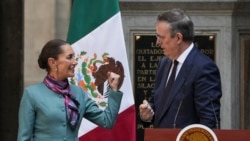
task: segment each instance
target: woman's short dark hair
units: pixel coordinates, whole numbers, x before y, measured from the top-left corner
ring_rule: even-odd
[[[65,41],[60,39],[54,39],[49,41],[44,45],[44,47],[42,49],[38,59],[38,63],[40,68],[42,69],[46,69],[47,72],[48,70],[49,72],[50,68],[48,64],[48,58],[51,58],[58,59],[58,55],[62,53],[62,49],[61,46],[67,44],[69,44]]]
[[[193,41],[194,37],[194,30],[193,23],[191,19],[183,10],[179,9],[171,9],[159,15],[158,14],[157,21],[164,21],[170,24],[171,35],[172,37],[176,35],[175,34],[179,32],[180,33],[183,35],[183,40],[186,41]]]

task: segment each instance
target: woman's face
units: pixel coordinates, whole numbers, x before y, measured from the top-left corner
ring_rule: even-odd
[[[57,79],[60,80],[64,80],[68,78],[69,77],[73,77],[74,75],[74,69],[77,64],[77,61],[76,61],[74,52],[72,48],[69,44],[66,44],[61,46],[63,52],[62,53],[58,55],[58,59],[56,60],[55,61],[55,70],[52,70],[52,76]]]

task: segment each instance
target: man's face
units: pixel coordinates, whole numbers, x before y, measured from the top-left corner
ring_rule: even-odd
[[[178,48],[177,43],[178,39],[175,34],[175,36],[171,37],[170,25],[167,23],[163,21],[158,21],[156,24],[156,33],[157,39],[156,43],[162,48],[164,55],[170,58],[171,59],[176,59],[176,56],[178,56]]]

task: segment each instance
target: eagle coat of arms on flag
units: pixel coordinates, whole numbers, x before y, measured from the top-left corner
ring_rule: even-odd
[[[106,108],[107,102],[108,92],[110,88],[107,82],[106,84],[108,78],[107,73],[109,72],[113,72],[120,75],[120,78],[118,88],[122,86],[125,75],[124,74],[124,69],[122,64],[120,61],[116,61],[114,58],[107,56],[110,54],[106,53],[103,53],[99,59],[97,53],[94,53],[92,57],[90,57],[86,56],[87,52],[83,51],[79,54],[77,54],[76,60],[81,64],[79,68],[75,68],[77,69],[75,77],[71,78],[70,82],[73,84],[80,86],[84,91],[89,92],[91,98],[96,101],[97,105],[102,109]]]

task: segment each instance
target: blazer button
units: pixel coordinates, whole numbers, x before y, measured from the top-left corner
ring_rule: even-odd
[[[64,128],[66,125],[66,123],[64,121],[63,124]]]

